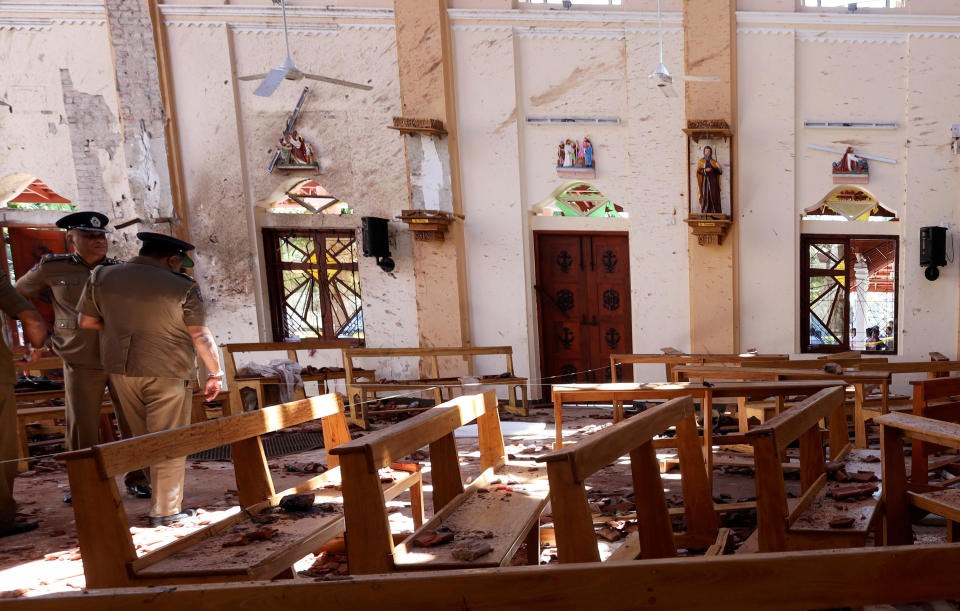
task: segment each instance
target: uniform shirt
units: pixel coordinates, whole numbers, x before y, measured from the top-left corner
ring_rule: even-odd
[[[202,297],[196,281],[189,276],[174,272],[157,260],[138,256],[123,265],[96,268],[84,288],[77,309],[85,315],[102,319],[104,326],[100,339],[103,366],[106,373],[137,377],[174,378],[186,380],[196,378],[196,354],[188,326],[204,326],[205,318]]]
[[[45,255],[38,264],[16,281],[16,289],[28,294],[37,294],[44,289],[50,288],[52,292],[55,317],[52,341],[56,353],[65,361],[76,367],[100,369],[99,334],[98,330],[78,328],[76,307],[92,269],[82,258],[75,254],[69,255]],[[106,257],[100,265],[117,265],[123,261]]]
[[[28,310],[35,310],[34,306],[17,292],[9,282],[0,280],[0,307],[8,316],[15,317],[21,312]],[[12,386],[15,380],[12,354],[5,342],[0,341],[0,385]]]

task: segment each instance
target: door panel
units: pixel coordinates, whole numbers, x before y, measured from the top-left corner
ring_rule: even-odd
[[[609,358],[610,353],[628,353],[632,351],[628,243],[626,235],[604,234],[536,234],[537,258],[537,290],[540,327],[541,369],[546,382],[602,382],[610,379]]]

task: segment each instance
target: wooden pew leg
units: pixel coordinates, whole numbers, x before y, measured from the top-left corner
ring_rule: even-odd
[[[539,516],[538,518],[530,529],[525,539],[527,556],[527,565],[539,566],[540,556],[540,531]]]
[[[291,566],[275,576],[272,580],[291,579],[297,579],[297,574],[293,567]]]
[[[960,541],[960,522],[956,522],[948,519],[947,524],[947,542],[953,543]]]
[[[867,445],[866,422],[865,411],[863,407],[865,398],[864,388],[862,384],[856,384],[855,389],[854,423],[855,425],[855,447],[859,449],[866,449]]]
[[[423,524],[425,520],[424,507],[424,501],[422,481],[411,486],[409,490],[411,505],[412,517],[414,524],[414,530],[418,530]]]

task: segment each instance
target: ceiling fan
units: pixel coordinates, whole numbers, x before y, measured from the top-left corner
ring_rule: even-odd
[[[662,0],[658,0],[658,23],[659,45],[659,62],[655,69],[647,78],[655,79],[655,84],[663,92],[666,97],[677,97],[677,93],[672,84],[675,79],[680,80],[706,82],[720,82],[721,78],[713,76],[701,76],[671,75],[663,61],[663,40],[662,17]]]
[[[283,24],[286,47],[286,58],[280,66],[273,68],[267,73],[257,74],[237,77],[241,80],[263,80],[254,92],[256,96],[270,97],[284,79],[298,81],[305,78],[363,90],[372,90],[371,86],[329,77],[305,73],[298,68],[291,57],[285,9],[285,0],[271,0],[275,4],[279,4],[282,11]]]

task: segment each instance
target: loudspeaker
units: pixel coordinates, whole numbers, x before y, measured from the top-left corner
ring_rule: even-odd
[[[920,266],[944,266],[947,264],[946,257],[946,229],[938,226],[929,226],[920,228]]]
[[[361,218],[363,256],[375,257],[378,266],[385,272],[392,272],[395,268],[395,264],[391,257],[389,246],[388,219],[370,216]]]
[[[362,224],[362,247],[364,256],[383,257],[390,257],[388,229],[388,220],[384,218],[366,216],[361,218]]]

